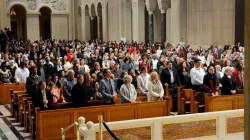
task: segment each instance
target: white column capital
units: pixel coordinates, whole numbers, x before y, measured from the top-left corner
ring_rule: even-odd
[[[147,12],[151,15],[153,14],[153,11],[151,10]]]
[[[161,13],[166,13],[166,10],[165,9],[161,9]]]

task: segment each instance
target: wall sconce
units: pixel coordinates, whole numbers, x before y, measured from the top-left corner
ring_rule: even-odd
[[[11,16],[16,15],[16,13],[14,9],[12,7],[10,14]]]

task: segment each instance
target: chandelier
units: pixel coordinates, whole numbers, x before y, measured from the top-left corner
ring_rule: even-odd
[[[16,15],[16,13],[14,9],[12,7],[10,14],[11,16]]]

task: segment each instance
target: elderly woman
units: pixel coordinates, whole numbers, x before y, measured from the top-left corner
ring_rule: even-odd
[[[121,87],[120,89],[121,101],[120,99],[121,103],[121,104],[126,103],[136,103],[136,101],[137,93],[135,88],[133,84],[131,84],[132,80],[132,76],[128,75],[125,75],[124,78],[124,83]]]
[[[159,101],[163,100],[164,90],[162,86],[162,84],[158,78],[158,73],[156,72],[152,72],[150,76],[150,79],[148,85],[148,92],[149,92],[148,96],[148,100],[149,102],[152,101]]]
[[[236,86],[236,81],[232,75],[232,68],[230,67],[225,67],[225,73],[222,79],[222,87],[221,91],[222,95],[229,95],[234,94],[236,93],[236,89],[237,85]]]

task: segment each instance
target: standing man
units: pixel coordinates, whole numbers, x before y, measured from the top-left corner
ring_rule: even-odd
[[[204,69],[201,68],[201,60],[197,58],[195,58],[194,61],[194,67],[191,69],[190,74],[192,86],[192,89],[199,92],[202,92],[201,85],[203,84],[203,80],[206,73],[205,73]]]
[[[181,86],[178,74],[176,70],[172,68],[174,67],[173,66],[172,62],[167,62],[166,64],[166,68],[162,70],[160,78],[164,88],[164,90],[167,85],[168,85],[170,92],[170,94],[172,98],[172,103],[173,105],[172,112],[177,112],[177,86]]]
[[[74,77],[75,74],[73,70],[69,70],[68,73],[68,78],[64,81],[63,86],[64,84],[64,97],[65,97],[67,102],[71,102],[72,100],[71,94],[73,87],[73,86],[77,84],[77,79],[75,78]]]
[[[104,69],[103,73],[105,77],[102,81],[101,79],[100,85],[100,89],[102,96],[102,100],[103,104],[108,105],[116,103],[114,101],[117,97],[115,82],[110,78],[111,76],[111,71],[108,69]]]
[[[30,70],[31,74],[30,75],[27,79],[26,84],[26,89],[29,97],[35,96],[32,94],[35,93],[37,86],[40,81],[42,81],[41,77],[37,75],[37,68],[36,66],[32,66]]]
[[[30,73],[28,69],[27,67],[26,69],[27,65],[26,62],[21,62],[20,67],[16,69],[15,74],[15,79],[17,83],[26,83],[27,77],[29,77]]]

